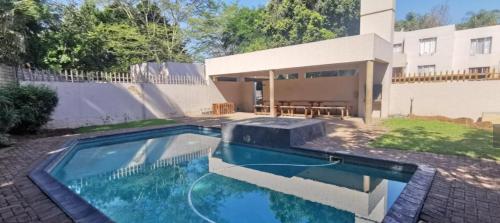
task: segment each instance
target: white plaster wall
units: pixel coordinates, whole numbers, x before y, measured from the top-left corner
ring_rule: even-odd
[[[468,81],[464,82],[423,83],[393,84],[391,88],[390,111],[391,115],[408,115],[410,112],[410,102],[413,97],[413,105],[413,114],[418,115],[440,115],[453,118],[466,117],[476,120],[481,117],[483,112],[500,112],[500,81]]]
[[[418,65],[436,65],[436,71],[458,70],[462,71],[474,67],[490,67],[500,70],[500,25],[455,31],[455,25],[450,25],[433,28],[418,30],[407,32],[395,32],[394,40],[394,44],[404,43],[404,54],[395,54],[394,67],[406,67],[406,72],[413,73],[417,72]],[[471,39],[479,38],[492,37],[492,53],[481,55],[470,55]],[[431,38],[437,36],[437,52],[433,55],[419,56],[419,40],[423,38]]]
[[[215,103],[227,102],[222,95],[214,85],[178,85],[156,84],[143,84],[144,96],[147,114],[147,118],[152,118],[159,117],[163,118],[183,116],[201,115],[205,111],[211,110],[212,104]]]
[[[396,0],[379,0],[375,1],[371,0],[362,0],[361,3],[360,15],[361,13],[360,22],[360,34],[374,33],[378,35],[387,41],[392,42],[394,33],[394,24],[395,16]]]
[[[418,30],[409,32],[395,32],[394,44],[404,43],[404,52],[406,56],[406,72],[410,73],[414,73],[418,72],[418,66],[427,65],[436,65],[436,71],[447,70],[451,70],[453,67],[452,59],[454,55],[454,39],[455,25],[450,25],[448,26],[443,26],[434,28]],[[437,37],[436,52],[432,55],[419,55],[420,51],[420,39],[429,38],[433,38]]]
[[[392,44],[374,33],[361,35],[339,38],[296,45],[246,53],[222,57],[213,58],[205,60],[205,71],[208,76],[215,75],[246,73],[251,72],[283,69],[334,64],[347,63],[371,60],[385,61],[388,62],[392,60]]]
[[[495,26],[485,27],[479,28],[459,31],[455,32],[455,37],[453,63],[453,68],[462,70],[471,68],[476,67],[488,67],[495,68],[500,71],[500,25]],[[471,39],[483,38],[486,37],[492,37],[491,54],[474,55],[470,55]]]
[[[123,122],[143,119],[176,117],[194,115],[199,115],[211,109],[212,103],[226,102],[214,85],[184,85],[150,84],[112,83],[78,83],[56,82],[23,82],[20,84],[41,84],[46,85],[57,91],[59,102],[52,116],[52,120],[47,124],[46,128],[73,128],[90,125],[96,125],[112,123],[119,123]]]

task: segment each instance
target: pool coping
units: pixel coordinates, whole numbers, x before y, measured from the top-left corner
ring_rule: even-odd
[[[391,159],[373,158],[361,155],[338,151],[330,154],[346,159],[354,159],[358,161],[363,160],[366,162],[362,163],[367,165],[366,161],[370,161],[376,167],[373,163],[397,166],[414,166],[415,170],[410,180],[405,187],[394,203],[385,215],[381,223],[415,223],[419,221],[419,216],[424,204],[425,200],[430,189],[436,172],[436,169],[427,165],[410,163],[397,161]]]
[[[75,222],[114,222],[103,213],[54,178],[48,173],[53,166],[70,151],[72,147],[81,141],[103,138],[114,136],[121,136],[146,132],[168,130],[182,128],[195,128],[220,132],[222,129],[215,127],[207,127],[195,125],[180,124],[171,126],[115,133],[104,134],[95,136],[90,136],[69,140],[65,143],[55,152],[37,163],[33,169],[29,172],[28,177],[60,208]],[[372,158],[367,156],[341,151],[332,152],[320,151],[303,146],[291,147],[294,151],[289,151],[300,153],[304,155],[319,154],[322,156],[331,156],[345,160],[349,160],[364,161],[364,163],[378,167],[383,164],[386,169],[392,166],[404,167],[414,170],[412,177],[394,203],[384,217],[382,223],[414,223],[419,220],[419,216],[435,175],[436,169],[426,165],[396,161],[391,159],[377,158]]]
[[[103,138],[114,136],[122,136],[153,131],[169,130],[190,127],[201,129],[216,131],[220,131],[220,129],[211,127],[207,127],[192,125],[179,124],[171,126],[132,131],[113,133],[84,137],[76,139],[70,139],[56,150],[56,151],[37,163],[33,169],[29,172],[28,176],[42,191],[46,195],[75,222],[83,223],[106,222],[113,222],[110,218],[58,181],[47,172],[62,158],[69,152],[70,152],[72,147],[81,141]]]

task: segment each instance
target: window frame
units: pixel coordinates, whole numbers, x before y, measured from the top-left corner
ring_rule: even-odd
[[[393,67],[392,72],[392,76],[395,77],[403,77],[405,72],[405,67]],[[400,72],[394,72],[398,69],[402,71]]]
[[[353,77],[359,74],[357,69],[337,69],[335,70],[327,70],[306,72],[303,77],[306,79],[322,78],[326,78],[333,77],[333,78],[338,77]]]
[[[425,38],[419,39],[419,55],[421,56],[425,56],[432,55],[436,54],[437,50],[437,37],[432,37],[428,38]],[[422,49],[423,43],[424,45],[424,49],[426,48],[425,45],[427,43],[431,44],[429,47],[430,52],[424,52],[426,51]],[[433,45],[430,43],[434,42],[434,44]]]
[[[282,73],[275,75],[275,80],[294,80],[299,79],[299,73],[295,72],[296,73]],[[283,78],[280,78],[281,77]]]
[[[469,73],[474,74],[488,74],[490,71],[490,67],[470,67],[469,69]],[[476,72],[473,70],[481,70],[481,72]]]
[[[219,77],[215,77],[216,82],[239,82],[239,77],[233,77],[221,76],[217,76]]]
[[[404,42],[399,43],[393,44],[393,53],[404,53]],[[400,51],[396,51],[396,49],[400,49]],[[397,48],[395,47],[398,46]]]
[[[470,54],[471,56],[480,55],[484,55],[491,54],[492,50],[492,45],[493,41],[491,40],[494,39],[490,36],[488,37],[474,38],[470,40]],[[485,48],[487,40],[489,41],[488,47],[486,47]],[[478,52],[478,48],[479,49],[481,48],[480,52]],[[487,48],[487,52],[486,51]]]
[[[419,76],[426,74],[432,74],[436,73],[436,65],[434,64],[431,64],[427,65],[421,65],[417,66],[417,72]],[[424,69],[430,69],[428,68],[433,67],[433,72],[422,72],[419,70]]]

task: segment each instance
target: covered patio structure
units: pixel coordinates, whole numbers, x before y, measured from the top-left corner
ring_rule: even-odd
[[[252,112],[256,105],[263,102],[256,99],[263,98],[268,104],[271,115],[276,117],[279,106],[287,106],[286,102],[290,103],[296,101],[309,102],[311,111],[316,101],[321,107],[321,102],[328,103],[343,103],[345,107],[349,109],[351,114],[364,118],[365,122],[369,123],[373,117],[387,118],[389,111],[389,94],[391,82],[392,70],[394,21],[395,17],[395,0],[383,0],[379,1],[361,0],[360,35],[339,38],[246,53],[209,59],[205,60],[205,73],[213,82],[227,101],[234,103],[238,111],[247,112]]]
[[[267,102],[271,108],[279,107],[284,102],[296,101],[313,102],[332,102],[345,103],[352,115],[363,117],[369,123],[372,117],[387,117],[390,79],[388,73],[392,56],[392,44],[376,34],[365,34],[363,35],[339,38],[254,52],[216,58],[206,59],[206,73],[228,102],[234,103],[238,111],[253,112],[255,105],[262,102],[255,100],[261,95],[255,95],[261,84],[262,99]],[[270,109],[270,116],[277,116],[277,109]]]

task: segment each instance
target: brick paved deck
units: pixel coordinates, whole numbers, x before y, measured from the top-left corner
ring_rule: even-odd
[[[477,160],[461,157],[383,149],[368,148],[365,144],[383,131],[373,126],[365,126],[357,119],[350,120],[329,120],[327,126],[329,136],[314,141],[307,145],[316,149],[332,151],[339,150],[346,150],[356,154],[368,155],[378,157],[391,158],[395,160],[426,164],[436,167],[438,171],[420,217],[425,222],[500,222],[500,163],[486,160]],[[91,134],[83,135],[64,136],[21,141],[13,147],[5,149],[0,149],[0,222],[72,222],[69,218],[30,181],[27,176],[28,171],[39,161],[45,158],[47,154],[71,138],[88,136]],[[209,126],[218,126],[222,121],[252,117],[247,114],[239,114],[228,117],[214,118],[187,118],[178,120],[181,122]]]

